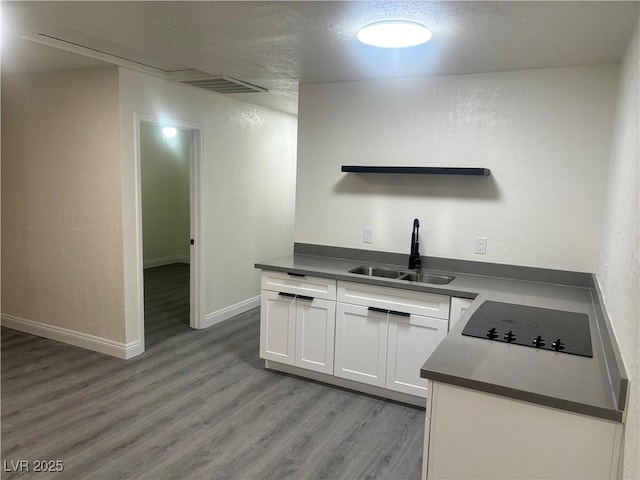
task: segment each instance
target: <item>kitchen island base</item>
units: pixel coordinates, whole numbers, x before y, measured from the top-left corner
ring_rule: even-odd
[[[427,400],[422,479],[476,479],[480,478],[503,479],[618,479],[623,428],[621,423],[521,401],[430,380]]]

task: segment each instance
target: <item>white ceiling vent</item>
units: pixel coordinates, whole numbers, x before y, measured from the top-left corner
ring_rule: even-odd
[[[246,93],[256,93],[267,92],[267,89],[250,83],[235,79],[231,77],[219,75],[212,75],[195,70],[186,70],[186,71],[169,72],[169,78],[177,82],[212,91],[223,94]]]

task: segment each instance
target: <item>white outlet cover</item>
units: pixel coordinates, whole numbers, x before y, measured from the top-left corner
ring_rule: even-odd
[[[363,231],[363,243],[373,244],[373,230],[370,228],[364,228]]]
[[[487,242],[487,238],[485,237],[477,237],[475,238],[474,247],[474,253],[477,254],[486,254]]]

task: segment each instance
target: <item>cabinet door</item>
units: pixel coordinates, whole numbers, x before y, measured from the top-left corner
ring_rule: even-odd
[[[393,390],[427,398],[427,380],[420,377],[420,369],[427,359],[447,334],[448,321],[444,320],[416,315],[402,316],[389,313],[389,320],[387,368],[386,377],[386,388]]]
[[[367,307],[356,305],[337,303],[336,314],[335,357],[335,365],[334,372],[335,376],[381,387],[385,387],[385,380],[387,349],[387,314],[370,311]]]
[[[455,297],[451,297],[451,305],[449,327],[450,331],[462,316],[474,300],[465,298]]]
[[[290,365],[294,365],[295,342],[295,329],[296,301],[294,296],[286,296],[276,292],[263,290],[261,297],[260,330],[260,357],[267,360],[271,360]]]
[[[333,375],[334,357],[335,313],[335,302],[331,300],[298,298],[296,302],[296,337],[295,366],[327,374]]]

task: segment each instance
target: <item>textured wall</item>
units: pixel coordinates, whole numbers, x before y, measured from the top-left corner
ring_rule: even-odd
[[[639,131],[640,113],[639,109],[640,75],[640,22],[629,45],[621,67],[618,99],[605,204],[604,219],[602,226],[602,244],[597,272],[597,279],[602,289],[605,303],[630,380],[630,392],[625,439],[624,478],[631,479],[640,479],[640,192],[640,135]]]
[[[361,82],[306,85],[300,87],[298,161],[295,241],[300,242],[408,253],[413,217],[421,219],[421,253],[433,256],[592,272],[596,267],[604,190],[614,113],[618,66],[606,66],[533,70],[487,74]],[[493,174],[487,178],[431,176],[395,176],[343,174],[339,171],[342,164],[368,165],[480,166],[490,168]],[[473,255],[475,236],[488,237],[487,255]],[[374,244],[362,244],[362,227],[374,228]]]
[[[178,129],[176,136],[171,139],[164,139],[162,131],[163,126],[142,123],[140,130],[142,181],[143,241],[144,263],[179,256],[188,259],[190,251],[189,168],[189,151],[192,134],[187,130]]]
[[[122,216],[118,99],[118,72],[116,68],[55,73],[3,78],[2,93],[2,313],[13,316],[121,342],[125,340],[124,315]]]
[[[295,186],[297,122],[293,116],[195,88],[171,83],[139,73],[120,69],[120,96],[123,173],[125,260],[125,286],[127,310],[127,341],[136,341],[138,334],[137,325],[142,306],[137,296],[139,280],[135,206],[134,118],[133,111],[170,119],[200,123],[203,127],[204,153],[202,164],[202,235],[201,256],[203,303],[203,315],[215,312],[258,295],[260,290],[260,272],[252,266],[258,261],[292,252]]]

